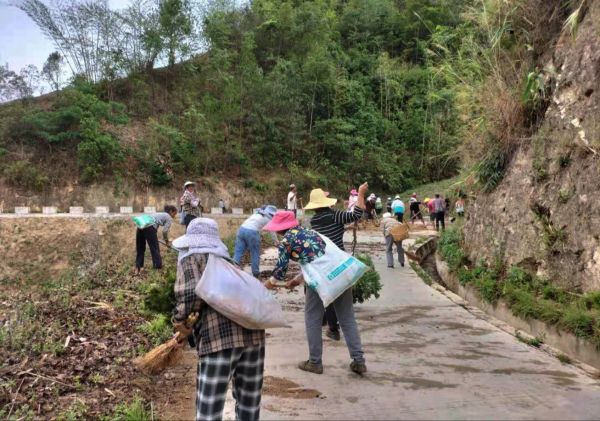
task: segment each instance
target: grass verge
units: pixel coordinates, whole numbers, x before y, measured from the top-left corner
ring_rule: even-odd
[[[483,260],[474,265],[469,262],[462,247],[462,236],[458,228],[452,227],[441,234],[438,250],[441,256],[447,263],[449,268],[458,278],[461,284],[475,288],[484,300],[492,304],[502,299],[507,303],[514,315],[525,319],[529,318],[543,321],[591,342],[600,350],[600,292],[593,292],[581,295],[554,286],[550,281],[529,273],[517,266],[506,268],[499,262],[489,265]]]

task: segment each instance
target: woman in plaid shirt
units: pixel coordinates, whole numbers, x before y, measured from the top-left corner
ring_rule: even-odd
[[[217,224],[214,220],[206,218],[196,218],[190,222],[186,234],[173,242],[173,246],[181,250],[177,267],[177,276],[174,288],[176,301],[173,317],[173,325],[185,338],[191,334],[195,340],[199,356],[197,376],[196,420],[221,420],[229,381],[232,380],[233,396],[236,402],[236,420],[258,420],[259,416],[263,379],[265,347],[265,331],[245,329],[216,311],[200,299],[195,292],[196,284],[202,276],[210,254],[229,259],[227,248],[220,239]],[[185,323],[189,315],[196,312],[200,313],[200,317],[193,328],[188,328]]]

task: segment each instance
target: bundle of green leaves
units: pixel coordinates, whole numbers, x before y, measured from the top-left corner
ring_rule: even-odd
[[[376,300],[380,295],[379,293],[382,287],[379,274],[375,269],[371,258],[367,255],[360,255],[356,257],[370,268],[358,281],[353,288],[353,303],[362,303],[374,297]]]

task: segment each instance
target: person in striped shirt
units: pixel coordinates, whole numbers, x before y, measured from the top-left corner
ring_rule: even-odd
[[[365,194],[368,189],[368,183],[363,183],[358,190],[358,200],[352,211],[345,211],[335,210],[331,208],[338,200],[330,197],[321,189],[312,190],[309,203],[305,206],[305,210],[313,209],[316,214],[310,219],[311,229],[328,238],[340,249],[344,251],[343,237],[345,225],[357,221],[362,217],[365,207]],[[335,340],[340,340],[339,327],[335,308],[343,308],[342,329],[353,360],[351,369],[359,374],[363,374],[366,370],[358,329],[352,308],[353,304],[352,290],[349,289],[324,310],[328,326],[327,336]],[[314,335],[309,335],[309,342],[319,342],[314,344],[309,344],[310,348],[316,350],[314,354],[319,354],[318,350],[322,350],[322,343]],[[320,301],[319,296],[308,288],[306,301]],[[323,305],[307,305],[307,308],[323,311]],[[310,362],[320,364],[320,354],[317,361]],[[306,317],[313,319],[312,314]]]

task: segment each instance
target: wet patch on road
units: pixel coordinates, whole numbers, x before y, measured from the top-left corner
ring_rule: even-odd
[[[577,375],[573,373],[555,370],[533,370],[525,369],[509,368],[504,369],[496,369],[489,372],[495,374],[514,375],[512,374],[521,375],[543,375],[551,377],[551,380],[558,386],[572,386],[580,384],[572,379],[577,377]]]
[[[367,376],[368,380],[381,384],[391,383],[395,385],[402,384],[408,384],[407,389],[413,390],[430,389],[434,389],[455,388],[459,385],[455,384],[445,383],[433,380],[426,379],[418,377],[408,377],[399,375],[392,373],[372,373]]]

